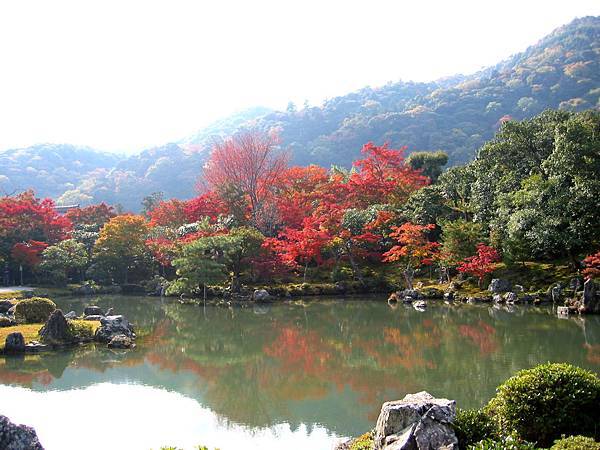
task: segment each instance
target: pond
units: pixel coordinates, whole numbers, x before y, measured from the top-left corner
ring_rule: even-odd
[[[510,309],[487,306],[431,304],[424,313],[400,304],[392,310],[382,298],[318,300],[234,309],[185,305],[166,299],[114,296],[62,299],[57,302],[63,310],[80,312],[91,302],[123,314],[137,325],[139,346],[133,351],[114,351],[92,345],[69,350],[20,357],[0,357],[0,412],[16,422],[34,426],[46,449],[157,449],[166,444],[189,448],[199,444],[222,449],[330,449],[339,438],[365,432],[374,425],[382,402],[423,390],[457,400],[459,407],[480,407],[494,394],[495,387],[518,370],[549,361],[570,362],[597,372],[600,366],[600,317],[558,319],[550,308],[520,307]]]

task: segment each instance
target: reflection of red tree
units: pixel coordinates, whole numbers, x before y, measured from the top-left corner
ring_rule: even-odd
[[[31,387],[35,381],[36,382],[46,385],[50,384],[54,378],[47,370],[43,370],[32,372],[17,372],[0,367],[0,382],[3,384],[13,384]]]
[[[588,344],[584,344],[584,348],[587,350],[587,354],[586,359],[589,363],[600,365],[600,344],[596,344],[592,345]]]
[[[498,348],[498,343],[496,337],[496,331],[494,327],[480,320],[477,325],[459,325],[459,331],[462,336],[468,338],[473,343],[478,346],[481,354],[486,355],[496,352]]]
[[[328,357],[328,352],[324,349],[318,347],[322,344],[319,339],[318,335],[314,332],[301,333],[297,328],[289,327],[284,327],[275,341],[265,346],[263,350],[266,355],[276,358],[280,361],[286,371],[293,372],[301,370],[306,374],[315,375],[322,372]]]

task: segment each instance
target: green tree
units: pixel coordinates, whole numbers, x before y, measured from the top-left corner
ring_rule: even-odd
[[[478,243],[482,242],[484,233],[482,224],[462,219],[458,219],[454,221],[443,221],[441,224],[442,229],[440,258],[446,268],[456,267],[460,263],[466,258],[472,256],[476,253],[476,247]]]
[[[406,164],[413,168],[422,170],[422,174],[430,178],[431,182],[435,183],[442,172],[444,167],[448,161],[448,154],[440,150],[433,152],[424,151],[418,152],[413,152],[406,158]]]
[[[75,273],[80,278],[82,278],[82,274],[89,262],[88,253],[85,245],[73,239],[68,239],[46,248],[42,253],[42,261],[39,268],[48,275],[55,284],[66,284],[70,274]]]

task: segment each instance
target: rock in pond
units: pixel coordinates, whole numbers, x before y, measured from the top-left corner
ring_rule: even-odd
[[[100,315],[86,315],[83,320],[90,321],[99,321],[106,316]]]
[[[39,332],[42,342],[48,344],[64,344],[73,342],[73,337],[70,332],[68,322],[60,309],[57,309],[52,312],[48,320]]]
[[[34,429],[24,425],[17,425],[12,423],[7,417],[0,415],[0,449],[7,450],[44,450],[40,442]]]
[[[89,306],[85,307],[84,312],[84,316],[93,316],[97,315],[99,316],[103,316],[104,314],[101,308],[97,306]]]
[[[492,279],[488,288],[489,291],[493,293],[500,293],[507,292],[512,290],[512,285],[510,281],[502,279]]]
[[[585,313],[600,313],[600,300],[597,295],[597,289],[595,284],[592,279],[588,279],[584,284],[583,296],[582,297],[582,304],[580,308],[580,312]]]
[[[375,450],[419,450],[442,449],[451,450],[458,449],[458,440],[450,424],[454,421],[456,414],[456,404],[454,400],[438,399],[423,391],[419,393],[406,395],[402,400],[384,403],[375,428],[374,445]]]
[[[124,316],[120,315],[116,315],[112,316],[108,316],[100,318],[101,326],[96,330],[95,337],[96,340],[102,342],[110,342],[113,337],[117,335],[124,335],[132,339],[135,339],[135,334],[132,326]]]
[[[253,292],[252,299],[255,301],[259,302],[264,301],[268,301],[271,297],[268,291],[264,289],[258,289]]]
[[[6,353],[21,353],[25,351],[25,341],[22,333],[18,332],[13,332],[6,337],[4,351]]]
[[[109,348],[121,349],[125,349],[134,348],[135,346],[133,339],[123,334],[119,334],[112,337],[108,344]]]
[[[507,292],[503,297],[507,304],[514,304],[519,302],[519,300],[517,294],[513,292]]]
[[[421,311],[425,310],[427,306],[427,304],[426,302],[421,300],[422,301],[416,301],[412,304],[415,309]]]

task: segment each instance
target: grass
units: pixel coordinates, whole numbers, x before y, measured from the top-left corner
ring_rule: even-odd
[[[36,323],[34,324],[22,324],[9,327],[0,328],[0,350],[1,352],[4,348],[6,337],[13,332],[18,332],[22,333],[26,344],[34,340],[39,340],[39,331],[45,325],[42,323]],[[74,320],[70,322],[71,324],[72,330],[77,338],[84,339],[92,338],[95,332],[100,325],[100,321],[94,321]]]
[[[24,298],[24,292],[22,291],[11,291],[9,292],[1,292],[0,295],[0,300],[7,300],[20,299]]]
[[[7,336],[12,333],[17,332],[21,332],[27,344],[33,340],[39,340],[39,332],[44,324],[40,323],[34,324],[24,324],[13,326],[0,328],[0,351],[4,350],[5,342]]]

